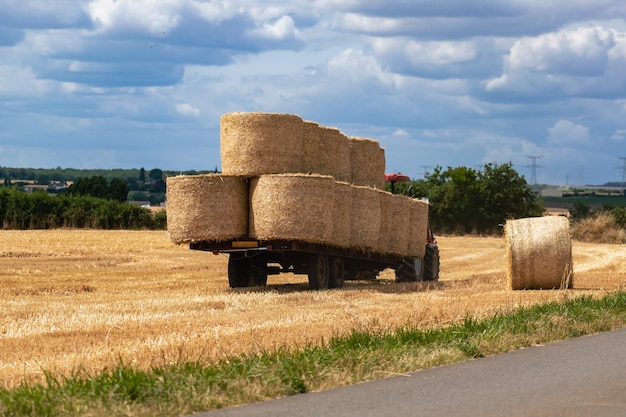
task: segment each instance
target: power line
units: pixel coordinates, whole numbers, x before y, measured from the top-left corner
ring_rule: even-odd
[[[577,184],[580,188],[582,185],[582,181],[584,174],[584,170],[582,164],[579,163],[577,167]]]
[[[537,168],[543,168],[543,166],[537,165],[537,160],[539,160],[543,158],[543,156],[536,156],[528,155],[525,157],[531,160],[531,164],[524,167],[530,167],[531,169],[531,179],[530,183],[533,184],[537,184]]]
[[[618,157],[618,159],[622,160],[623,164],[622,167],[616,167],[616,169],[621,169],[622,171],[622,186],[625,187],[626,187],[626,157]]]

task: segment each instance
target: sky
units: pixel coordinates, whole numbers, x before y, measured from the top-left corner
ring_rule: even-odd
[[[138,168],[187,171],[220,169],[219,124],[221,114],[236,111],[257,111],[295,114],[323,125],[338,128],[347,135],[377,139],[386,152],[386,172],[400,172],[418,180],[437,166],[481,168],[485,163],[510,164],[530,182],[579,185],[622,181],[626,165],[626,2],[621,0],[223,0],[0,0],[0,167],[103,169]]]

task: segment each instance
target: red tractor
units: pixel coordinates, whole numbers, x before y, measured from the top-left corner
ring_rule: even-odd
[[[400,265],[395,268],[396,278],[398,282],[424,281],[437,281],[439,277],[440,258],[437,242],[433,234],[432,229],[429,222],[427,232],[427,244],[424,258],[418,258],[402,259]],[[385,180],[390,182],[391,193],[395,193],[395,184],[398,182],[407,182],[411,180],[408,176],[401,174],[385,174]]]

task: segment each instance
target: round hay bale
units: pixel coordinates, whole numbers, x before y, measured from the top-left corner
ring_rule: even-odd
[[[303,136],[303,170],[302,172],[310,174],[315,173],[319,173],[319,162],[320,140],[321,128],[319,124],[311,121],[304,121]]]
[[[279,173],[298,173],[303,171],[303,155],[304,122],[298,115],[252,112],[248,113],[240,112],[223,114],[220,123],[220,144],[222,167],[222,172],[226,175],[236,175],[250,177],[266,174]]]
[[[546,217],[529,218],[507,221],[504,228],[504,235],[507,258],[507,277],[511,289],[540,289],[571,288],[573,284],[573,268],[569,222],[567,218],[560,216],[544,216]]]
[[[171,240],[177,244],[203,240],[212,241],[219,241],[238,238],[246,236],[248,231],[248,183],[240,177],[215,174],[207,175],[179,176],[167,178],[167,227]]]
[[[352,201],[352,188],[351,184],[344,182],[335,182],[335,189],[333,211],[333,237],[332,239],[333,245],[346,248],[350,246],[351,233]]]
[[[380,213],[380,228],[377,252],[381,253],[398,255],[403,257],[407,256],[410,231],[408,227],[410,220],[410,209],[409,198],[400,195],[396,195],[383,191],[379,191],[380,203],[381,210]]]
[[[410,211],[408,253],[408,257],[417,258],[423,258],[425,255],[427,241],[428,227],[429,203],[425,201],[414,199],[409,199]]]
[[[350,147],[348,137],[335,128],[320,126],[320,142],[318,158],[318,174],[332,176],[338,181],[351,182],[352,178],[352,174],[350,160]]]
[[[379,191],[370,187],[356,186],[352,186],[352,208],[351,229],[350,248],[363,251],[377,251],[380,230],[381,216],[381,211]]]
[[[349,137],[350,151],[350,159],[352,183],[356,185],[360,185],[374,187],[385,190],[385,158],[384,151],[375,140],[363,138]]]
[[[333,214],[332,210],[334,202],[335,183],[331,176],[283,174],[285,175],[263,175],[251,181],[250,194],[250,206],[249,235],[254,238],[262,240],[293,240],[321,244],[331,244],[333,236]]]

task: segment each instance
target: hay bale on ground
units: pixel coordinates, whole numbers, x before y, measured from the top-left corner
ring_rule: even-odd
[[[363,138],[349,137],[350,151],[350,159],[352,183],[356,185],[360,185],[374,187],[385,190],[385,156],[384,151],[375,140]]]
[[[246,237],[248,230],[248,183],[240,177],[215,174],[210,175],[180,176],[167,178],[167,227],[171,240],[177,244],[203,240],[218,241]]]
[[[332,239],[333,245],[346,248],[350,246],[351,233],[352,201],[352,188],[351,184],[344,182],[336,182],[335,187],[333,211],[333,237]]]
[[[381,212],[380,217],[380,228],[377,252],[382,253],[398,255],[402,257],[407,256],[410,230],[408,226],[410,222],[410,209],[409,198],[400,195],[396,195],[383,191],[379,191]]]
[[[352,174],[350,160],[350,147],[348,137],[335,128],[320,126],[320,130],[318,162],[318,170],[313,172],[323,175],[329,175],[334,177],[338,181],[351,182]]]
[[[425,201],[414,199],[409,199],[410,213],[410,219],[409,223],[410,227],[409,231],[408,254],[409,257],[419,258],[423,258],[426,250],[428,227],[429,203]]]
[[[236,112],[222,115],[220,123],[220,143],[222,166],[222,172],[226,175],[236,175],[250,177],[266,174],[279,173],[297,173],[303,171],[303,155],[304,122],[299,116],[286,114],[251,112]]]
[[[573,284],[573,268],[569,222],[567,218],[560,216],[544,216],[546,217],[530,218],[506,221],[504,235],[507,258],[507,277],[511,289],[538,289],[571,288]]]
[[[351,232],[350,247],[354,249],[365,251],[377,251],[381,219],[381,213],[379,191],[370,187],[352,186],[352,205]]]
[[[285,174],[283,175],[263,175],[251,180],[250,193],[250,209],[249,232],[250,237],[262,240],[274,240],[279,239],[294,240],[320,244],[331,244],[333,236],[333,198],[335,190],[335,183],[332,177],[328,176]]]

